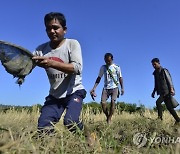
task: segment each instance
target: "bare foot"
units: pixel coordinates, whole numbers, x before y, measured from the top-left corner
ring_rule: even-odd
[[[94,133],[91,133],[87,135],[86,138],[87,143],[89,147],[93,147],[95,143],[96,137]]]
[[[86,136],[86,140],[89,147],[95,149],[99,152],[102,152],[102,149],[98,138],[95,132],[91,132],[93,133],[88,134],[88,136]]]

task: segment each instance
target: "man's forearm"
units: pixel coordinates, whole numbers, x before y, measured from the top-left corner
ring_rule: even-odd
[[[122,76],[121,78],[120,76],[119,80],[121,88],[122,89],[124,89],[123,80]]]
[[[96,88],[100,82],[101,78],[101,77],[98,76],[96,80],[92,90],[95,91]]]

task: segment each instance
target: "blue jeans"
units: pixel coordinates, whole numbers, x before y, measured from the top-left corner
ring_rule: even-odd
[[[81,121],[79,119],[80,114],[81,114],[83,99],[84,99],[86,95],[86,92],[83,88],[82,90],[78,90],[74,93],[70,95],[69,95],[65,98],[57,99],[52,96],[47,96],[44,105],[41,110],[41,114],[38,120],[38,129],[42,130],[43,128],[48,127],[53,127],[52,123],[54,124],[58,122],[60,120],[61,116],[66,109],[66,113],[64,117],[64,125],[71,131],[75,131],[77,126],[81,131],[83,129],[83,125]],[[53,130],[52,128],[51,132]]]

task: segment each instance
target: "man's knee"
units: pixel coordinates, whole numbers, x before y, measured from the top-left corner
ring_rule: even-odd
[[[82,122],[79,121],[79,119],[69,119],[65,118],[64,121],[64,125],[71,131],[77,130],[75,129],[78,128],[81,130],[83,129],[83,125]]]
[[[112,103],[111,106],[112,109],[115,109],[115,103]]]
[[[166,107],[169,112],[175,112],[174,108],[173,107],[171,104],[166,104]]]
[[[46,105],[48,106],[44,106],[42,107],[40,116],[38,120],[38,127],[42,127],[51,126],[59,121],[59,118],[56,113],[56,106],[54,105]]]
[[[53,124],[54,123],[55,123],[54,119],[49,117],[49,118],[41,116],[38,120],[38,128],[42,128],[52,126]]]
[[[101,105],[103,108],[106,107],[107,103],[105,101],[101,101]]]
[[[73,123],[73,121],[69,119],[65,118],[64,119],[64,125],[68,125]]]
[[[114,106],[115,106],[116,100],[115,99],[111,99],[111,105]]]
[[[161,102],[157,101],[156,100],[156,105],[157,107],[161,107]]]
[[[107,103],[105,102],[101,102],[102,109],[105,110],[107,109]]]

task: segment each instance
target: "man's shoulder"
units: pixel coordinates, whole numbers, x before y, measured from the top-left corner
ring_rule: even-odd
[[[107,70],[107,66],[105,65],[101,65],[100,70],[101,71],[105,72]]]
[[[165,71],[169,71],[168,72],[170,71],[166,68],[161,68]]]
[[[114,67],[120,67],[118,64],[114,63],[111,65]]]
[[[102,69],[107,68],[107,65],[102,65],[101,67]]]
[[[75,39],[66,38],[66,42],[70,44],[79,44],[79,41]]]
[[[169,70],[167,68],[163,68],[163,71],[166,73],[170,74]]]
[[[45,43],[39,45],[36,49],[37,50],[42,50],[48,46],[49,44],[49,42],[45,42]]]
[[[120,70],[120,66],[115,63],[112,64],[112,65],[117,71]]]
[[[165,72],[169,72],[169,70],[167,68],[163,67],[162,66],[160,72],[163,72],[161,71]]]

